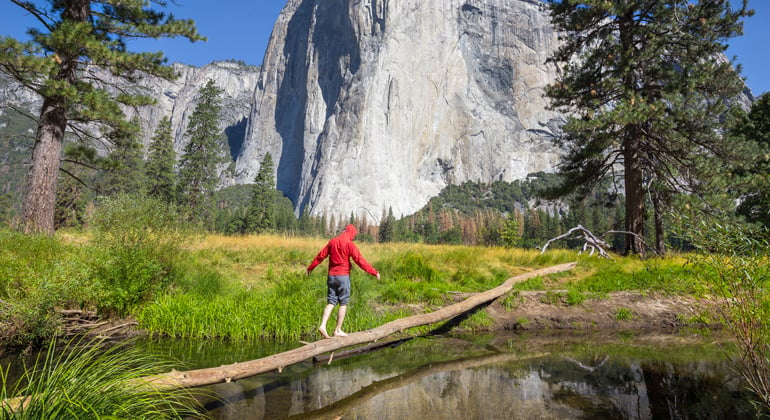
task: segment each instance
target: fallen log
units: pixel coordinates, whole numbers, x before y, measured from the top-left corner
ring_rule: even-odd
[[[573,268],[577,263],[568,263],[541,269],[511,277],[498,287],[474,295],[461,302],[450,305],[431,313],[416,315],[392,321],[373,329],[349,334],[348,336],[324,339],[281,353],[254,360],[216,367],[185,371],[175,371],[151,376],[140,379],[150,386],[161,389],[170,389],[196,387],[225,382],[225,383],[275,370],[281,371],[284,367],[299,363],[319,355],[343,348],[376,341],[392,334],[412,328],[448,320],[495,299],[510,291],[515,284],[534,277],[567,271]]]

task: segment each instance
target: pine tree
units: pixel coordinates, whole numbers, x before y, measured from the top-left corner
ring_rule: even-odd
[[[271,154],[267,152],[261,162],[260,168],[255,178],[254,193],[248,211],[246,218],[246,224],[248,232],[259,233],[275,228],[275,195],[274,166]]]
[[[568,151],[561,167],[566,182],[551,195],[562,195],[576,190],[584,195],[606,177],[623,176],[625,194],[626,230],[639,236],[627,235],[626,252],[645,253],[643,247],[646,186],[654,179],[661,192],[692,192],[698,185],[697,179],[687,176],[696,173],[705,158],[714,156],[724,159],[731,156],[731,147],[724,142],[717,129],[720,117],[726,112],[726,104],[740,93],[743,85],[731,62],[720,58],[726,46],[721,42],[742,32],[741,18],[750,15],[745,1],[740,9],[733,11],[728,1],[701,0],[695,1],[663,0],[610,1],[601,0],[548,0],[552,20],[563,42],[549,61],[561,66],[560,78],[546,90],[554,107],[572,115],[563,127],[563,135],[558,143]]]
[[[135,38],[185,37],[193,41],[204,39],[197,33],[193,22],[189,20],[176,20],[173,16],[145,7],[148,2],[141,0],[125,0],[118,3],[111,0],[50,0],[38,2],[13,1],[37,18],[43,29],[31,29],[32,41],[20,42],[10,37],[0,37],[0,70],[43,97],[26,190],[23,200],[22,225],[25,232],[53,233],[56,187],[61,161],[65,132],[73,124],[98,123],[103,134],[122,127],[127,123],[119,105],[138,106],[152,103],[153,99],[125,88],[109,90],[114,84],[100,79],[96,70],[100,69],[127,80],[126,86],[131,86],[139,72],[145,73],[168,79],[176,78],[175,70],[166,64],[162,53],[135,53],[127,50],[125,41]],[[154,2],[162,6],[164,2]]]
[[[383,212],[383,216],[379,227],[378,236],[379,242],[390,242],[394,241],[395,237],[395,218],[393,214],[392,207],[389,207],[387,213]]]
[[[220,96],[222,92],[210,79],[205,86],[200,89],[196,107],[190,118],[186,134],[189,140],[184,149],[179,161],[178,182],[178,201],[190,208],[190,219],[205,220],[210,212],[208,208],[218,180],[217,167],[226,160],[222,153],[223,147],[220,143],[222,133],[219,127],[219,120],[221,107]]]
[[[745,170],[747,181],[741,192],[741,202],[737,209],[737,213],[745,217],[748,221],[760,223],[770,230],[770,191],[768,187],[770,183],[770,93],[764,93],[752,106],[750,112],[746,115],[742,116],[736,126],[732,128],[732,134],[750,142],[754,142],[756,146],[754,147],[756,159],[747,163]]]
[[[105,169],[98,182],[97,188],[100,193],[106,195],[111,195],[119,193],[136,194],[143,193],[145,186],[144,167],[142,146],[138,139],[139,132],[138,121],[133,122],[113,131],[109,135],[113,148],[108,157],[101,162]]]
[[[511,248],[519,246],[522,240],[522,235],[521,233],[522,229],[521,220],[517,212],[511,212],[504,221],[501,227],[501,232],[500,236],[504,246]]]
[[[145,166],[145,170],[147,182],[147,194],[169,203],[174,202],[174,197],[176,174],[174,170],[175,162],[175,153],[173,147],[173,140],[171,128],[171,120],[167,117],[163,117],[160,122],[150,143],[148,149],[148,154]]]

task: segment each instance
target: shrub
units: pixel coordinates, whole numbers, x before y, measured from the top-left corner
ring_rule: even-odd
[[[101,312],[123,316],[138,304],[151,299],[163,291],[173,278],[175,262],[180,254],[183,236],[177,222],[177,214],[173,207],[160,200],[146,196],[121,194],[109,197],[101,201],[90,221],[94,234],[96,253],[93,257],[97,281],[101,289],[101,297],[97,307]]]
[[[92,299],[88,296],[91,289],[88,285],[92,273],[84,261],[82,249],[63,242],[55,238],[41,235],[24,235],[14,231],[0,229],[0,326],[0,340],[4,345],[19,346],[26,346],[31,343],[39,343],[46,339],[53,337],[59,332],[60,318],[56,312],[56,307],[76,307]]]

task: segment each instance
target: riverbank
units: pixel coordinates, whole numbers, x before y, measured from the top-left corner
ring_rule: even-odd
[[[567,303],[566,291],[516,291],[480,308],[490,322],[483,325],[477,322],[470,326],[465,322],[454,323],[451,331],[459,333],[479,333],[509,331],[545,332],[568,331],[667,331],[688,327],[701,328],[720,328],[719,324],[714,322],[718,304],[712,299],[687,296],[640,292],[613,292],[601,297],[589,298],[578,304]],[[92,336],[107,337],[120,340],[149,335],[148,331],[142,329],[133,317],[105,321],[90,329],[80,329]],[[399,310],[404,313],[417,311],[420,305],[406,305]],[[458,294],[454,300],[459,301],[474,294]]]
[[[590,298],[580,304],[572,305],[566,303],[565,293],[554,296],[554,292],[536,291],[522,291],[517,295],[515,308],[509,309],[501,302],[492,303],[486,310],[493,321],[492,330],[616,330],[661,330],[695,326],[714,326],[712,321],[716,308],[716,303],[712,300],[690,296],[677,296],[658,293],[626,292],[614,292],[598,298]]]

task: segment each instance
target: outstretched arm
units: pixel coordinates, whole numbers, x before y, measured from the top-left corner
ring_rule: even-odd
[[[314,259],[311,263],[307,268],[307,274],[310,274],[314,268],[320,264],[329,254],[329,246],[327,245],[322,248]]]

